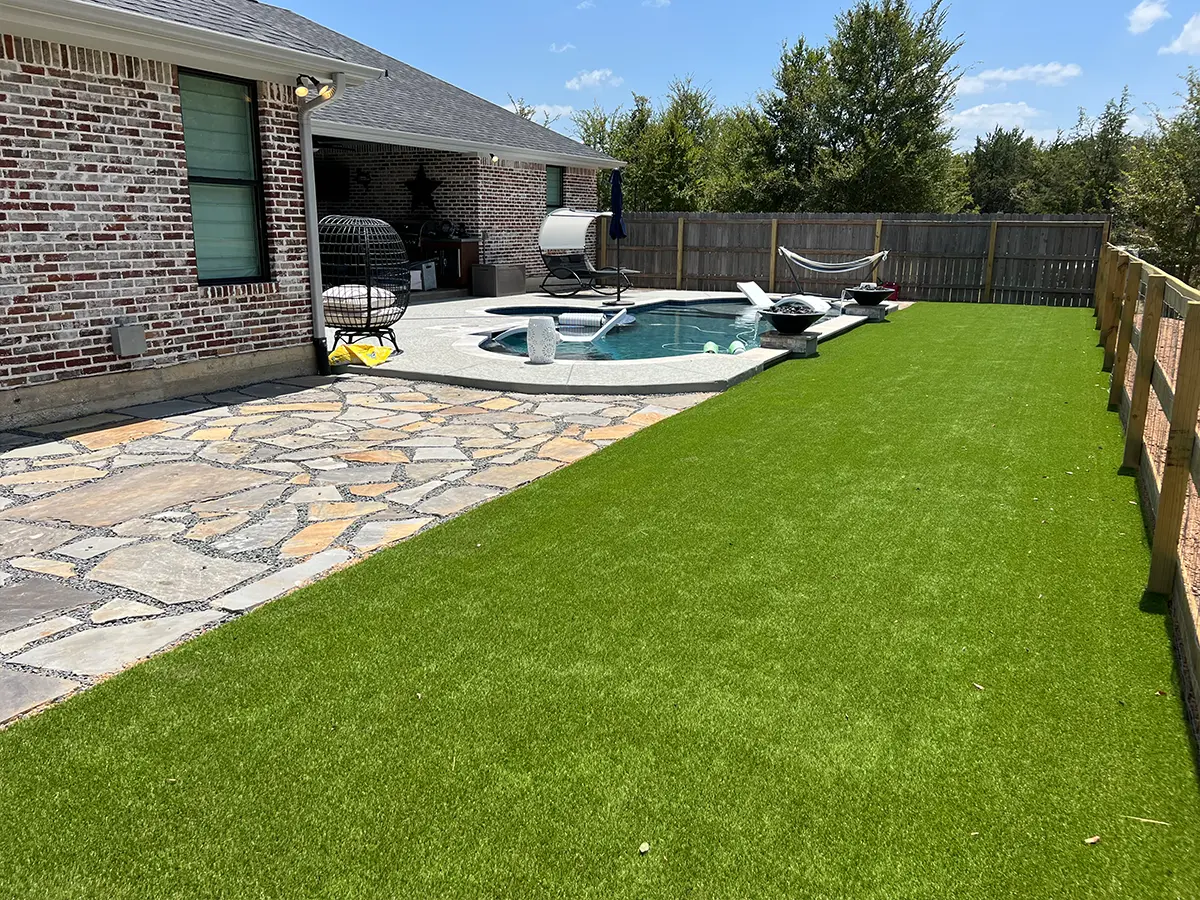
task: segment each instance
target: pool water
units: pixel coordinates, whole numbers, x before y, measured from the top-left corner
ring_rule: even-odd
[[[597,341],[589,343],[558,343],[557,358],[571,360],[635,360],[703,353],[706,342],[713,342],[726,354],[734,341],[742,341],[749,350],[759,346],[759,335],[771,328],[758,314],[757,309],[749,303],[738,301],[711,301],[699,304],[666,303],[633,311],[636,323],[626,326],[619,326]],[[498,341],[490,338],[480,346],[490,351],[525,356],[527,349],[525,335],[522,331]],[[515,308],[494,311],[510,314],[549,315],[570,310]]]

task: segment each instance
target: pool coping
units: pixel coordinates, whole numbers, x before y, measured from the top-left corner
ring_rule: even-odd
[[[723,391],[790,357],[790,351],[756,348],[739,355],[698,353],[641,360],[560,360],[535,366],[522,357],[485,350],[479,345],[486,337],[525,321],[530,314],[506,315],[490,312],[492,308],[521,307],[571,308],[581,312],[611,312],[618,307],[604,306],[605,297],[554,298],[535,293],[502,297],[475,297],[412,307],[395,329],[403,352],[376,367],[350,366],[351,373],[536,394],[686,393]],[[667,302],[698,303],[720,300],[743,300],[742,295],[717,292],[640,290],[631,291],[631,304],[620,308],[633,312]],[[828,340],[868,321],[862,317],[843,316],[826,323],[820,340]]]

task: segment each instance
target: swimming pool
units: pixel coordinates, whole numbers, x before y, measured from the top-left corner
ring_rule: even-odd
[[[704,353],[706,344],[715,344],[719,353],[728,353],[736,340],[742,342],[747,349],[759,347],[759,334],[772,329],[752,304],[737,300],[694,303],[669,302],[630,311],[636,321],[631,325],[617,327],[599,340],[591,343],[559,343],[556,358],[568,360],[636,360]],[[525,356],[527,348],[524,331],[496,340],[490,337],[481,344],[481,348],[494,352]],[[494,313],[510,315],[556,315],[562,312],[584,311],[577,307],[511,307],[489,310]]]

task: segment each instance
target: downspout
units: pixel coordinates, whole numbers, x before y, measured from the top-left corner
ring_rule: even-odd
[[[317,359],[317,370],[322,375],[330,375],[323,306],[323,287],[321,273],[321,260],[318,236],[318,215],[314,166],[313,137],[311,116],[316,110],[340,97],[345,87],[345,74],[340,72],[334,74],[332,95],[325,99],[315,92],[310,98],[302,99],[299,108],[299,122],[302,175],[305,203],[306,237],[309,273],[311,310],[313,330],[313,344]]]

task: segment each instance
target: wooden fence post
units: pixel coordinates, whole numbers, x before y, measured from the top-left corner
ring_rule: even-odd
[[[1101,334],[1101,338],[1104,349],[1102,371],[1111,372],[1115,362],[1116,337],[1121,311],[1121,296],[1126,273],[1129,267],[1132,257],[1123,250],[1114,255],[1116,261],[1110,264],[1109,276],[1106,281],[1104,311],[1104,323]]]
[[[1147,287],[1130,408],[1126,432],[1123,467],[1133,469],[1140,467],[1146,418],[1155,362],[1155,358],[1165,294],[1166,279],[1165,275],[1150,275],[1147,280]]]
[[[684,217],[679,217],[677,221],[677,260],[676,283],[676,289],[681,290],[683,285],[684,271],[683,272],[684,260],[684,228],[685,222]]]
[[[1103,300],[1107,278],[1109,260],[1111,255],[1111,248],[1105,244],[1101,249],[1097,269],[1097,274],[1093,300],[1094,315],[1096,319],[1095,328],[1098,330],[1102,329],[1102,322]]]
[[[877,254],[880,252],[881,246],[882,233],[884,222],[882,218],[877,218],[875,224],[875,230],[874,249],[873,254]]]
[[[985,274],[985,281],[981,301],[986,302],[991,302],[993,293],[993,280],[995,253],[998,227],[998,221],[993,218],[990,228],[989,243]]]
[[[599,252],[599,268],[604,269],[607,265],[607,230],[604,226],[606,219],[596,219],[597,225]]]
[[[1197,413],[1200,408],[1200,301],[1190,301],[1187,306],[1165,461],[1153,538],[1149,591],[1160,594],[1171,594],[1178,565],[1178,547],[1191,477],[1191,459],[1197,424]]]
[[[769,284],[768,291],[773,293],[776,289],[778,249],[778,227],[779,223],[777,218],[772,218],[771,223],[770,254],[769,269]]]
[[[1131,260],[1127,271],[1116,343],[1116,352],[1109,397],[1109,409],[1119,409],[1120,401],[1124,387],[1132,338],[1133,325],[1139,293],[1143,263],[1136,258]]]

